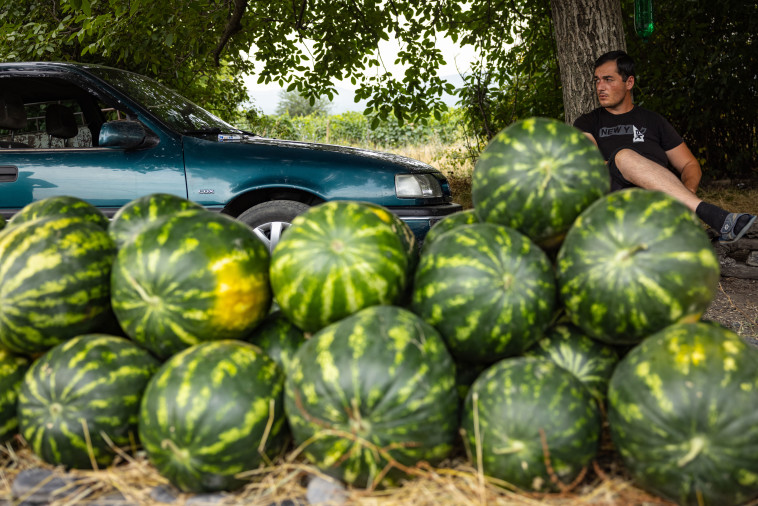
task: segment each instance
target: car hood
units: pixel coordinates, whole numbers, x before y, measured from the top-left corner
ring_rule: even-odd
[[[261,147],[265,146],[275,149],[287,149],[295,151],[300,151],[304,154],[308,152],[314,153],[341,155],[354,161],[357,157],[373,164],[401,167],[408,172],[420,173],[439,172],[436,168],[423,162],[405,156],[355,147],[279,139],[248,135],[239,137],[233,140],[221,140],[227,136],[219,135],[219,143],[226,144],[232,144],[236,143]]]

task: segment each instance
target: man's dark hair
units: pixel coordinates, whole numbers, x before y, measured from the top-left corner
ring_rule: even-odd
[[[619,73],[624,81],[630,76],[635,76],[634,65],[634,60],[625,52],[620,50],[608,52],[600,56],[595,63],[595,69],[606,62],[612,61],[616,61]]]

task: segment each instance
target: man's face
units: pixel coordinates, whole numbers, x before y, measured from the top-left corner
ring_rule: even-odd
[[[626,100],[628,94],[632,88],[634,81],[634,77],[630,75],[625,82],[618,72],[618,68],[615,61],[609,61],[596,68],[594,74],[594,82],[598,98],[602,107],[613,109],[619,106]]]

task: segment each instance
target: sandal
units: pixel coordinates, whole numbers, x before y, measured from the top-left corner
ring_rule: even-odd
[[[720,234],[719,243],[724,244],[734,243],[742,237],[749,230],[756,220],[757,217],[746,213],[729,213],[725,221],[720,230]],[[734,231],[734,227],[741,216],[749,216],[750,218],[746,224],[736,233]]]

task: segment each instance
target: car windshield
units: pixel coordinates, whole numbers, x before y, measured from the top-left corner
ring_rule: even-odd
[[[140,104],[163,122],[180,133],[192,134],[239,133],[239,130],[190,101],[169,88],[152,79],[130,72],[110,68],[91,66],[88,70]]]

